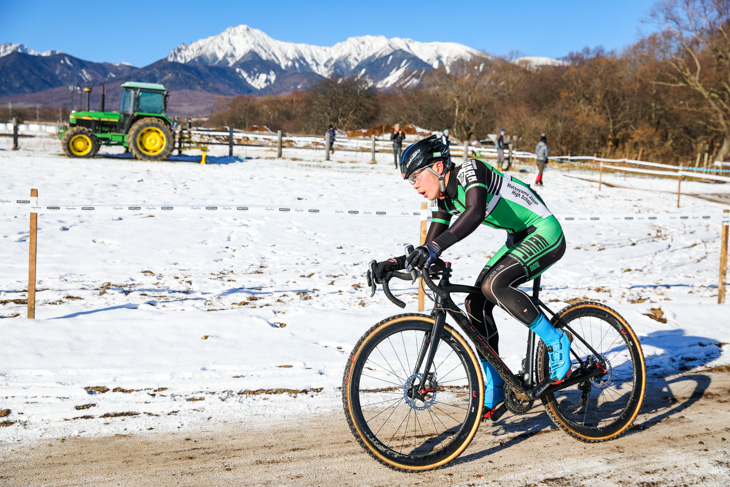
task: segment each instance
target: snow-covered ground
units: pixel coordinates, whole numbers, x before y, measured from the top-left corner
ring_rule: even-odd
[[[23,139],[21,151],[11,151],[7,140],[0,140],[0,203],[0,263],[0,412],[0,443],[52,438],[196,429],[211,424],[271,421],[340,409],[340,384],[346,358],[361,334],[377,321],[400,311],[379,292],[371,299],[364,278],[367,262],[402,253],[402,245],[419,239],[419,216],[347,214],[348,209],[417,212],[422,200],[393,170],[391,154],[378,155],[378,164],[369,164],[370,154],[336,154],[326,163],[321,151],[284,152],[290,159],[276,160],[272,149],[237,149],[238,159],[226,158],[227,147],[215,148],[204,166],[196,156],[158,164],[108,156],[76,161],[63,156],[57,139]],[[717,221],[658,221],[652,222],[565,222],[569,252],[544,278],[544,298],[555,311],[575,297],[606,302],[626,317],[642,340],[650,374],[670,374],[697,367],[730,364],[727,306],[717,305],[721,223]],[[726,185],[684,181],[681,209],[676,208],[676,180],[605,173],[600,193],[591,170],[562,170],[550,164],[540,193],[557,217],[625,215],[719,215],[726,206],[688,195],[729,195]],[[138,212],[121,216],[102,212],[39,214],[36,320],[26,320],[29,214],[10,203],[28,198],[31,187],[39,190],[41,204],[270,206],[321,209],[321,213],[276,211],[246,214]],[[471,284],[486,259],[505,241],[503,232],[482,228],[446,253],[460,279]],[[509,366],[519,367],[527,330],[499,312],[503,354]],[[416,287],[402,282],[393,285],[411,312],[416,310]],[[532,168],[524,165],[525,172],[512,175],[533,182]]]

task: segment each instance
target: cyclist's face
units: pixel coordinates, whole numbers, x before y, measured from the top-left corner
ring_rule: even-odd
[[[421,195],[430,200],[436,199],[440,193],[440,186],[438,177],[430,171],[426,170],[422,170],[415,178],[416,183],[412,185]],[[441,175],[444,169],[443,163],[439,161],[431,167],[432,170]]]

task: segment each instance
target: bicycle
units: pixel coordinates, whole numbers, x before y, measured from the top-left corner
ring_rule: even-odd
[[[446,321],[447,315],[455,321],[477,350],[483,354],[505,380],[504,401],[490,417],[496,422],[507,409],[517,415],[527,413],[539,398],[552,421],[571,436],[585,442],[600,442],[616,438],[627,430],[639,413],[645,393],[646,371],[643,353],[637,337],[626,321],[614,310],[600,303],[587,301],[570,305],[555,314],[539,299],[540,277],[534,279],[532,301],[551,317],[551,323],[572,333],[571,357],[573,370],[560,384],[551,384],[549,380],[549,359],[543,343],[530,331],[521,370],[516,374],[509,369],[452,299],[451,294],[481,292],[478,287],[450,283],[451,264],[440,262],[419,272],[394,272],[393,277],[410,280],[420,276],[433,293],[434,306],[431,314],[411,313],[395,315],[380,321],[363,335],[353,349],[343,375],[343,405],[348,425],[360,445],[378,461],[395,470],[414,472],[442,467],[458,457],[474,438],[482,418],[484,398],[484,380],[480,363],[468,341]],[[406,306],[389,290],[389,279],[380,283],[387,298],[402,309]],[[372,296],[377,288],[373,278],[371,285]],[[375,264],[372,260],[370,270],[374,277]],[[432,278],[440,278],[437,285]]]

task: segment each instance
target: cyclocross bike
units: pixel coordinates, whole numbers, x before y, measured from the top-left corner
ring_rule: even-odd
[[[451,264],[441,263],[421,271],[393,273],[393,277],[410,280],[419,275],[433,292],[434,307],[430,315],[414,313],[394,315],[376,324],[363,335],[353,349],[344,372],[342,391],[344,411],[351,430],[362,447],[377,460],[393,469],[413,472],[438,468],[457,458],[473,440],[482,418],[485,388],[480,362],[469,343],[457,330],[446,322],[448,316],[458,325],[474,346],[496,369],[504,380],[504,401],[491,417],[495,421],[507,410],[519,415],[527,413],[538,399],[542,401],[549,416],[557,426],[582,442],[599,442],[616,438],[627,430],[639,413],[646,389],[646,371],[644,357],[637,336],[628,324],[615,310],[596,302],[578,302],[554,314],[539,298],[540,278],[534,279],[532,301],[550,316],[552,325],[571,331],[573,338],[571,349],[572,371],[561,383],[554,385],[549,382],[549,359],[543,343],[531,330],[528,335],[527,351],[520,371],[514,374],[489,345],[487,339],[476,330],[465,313],[451,300],[452,293],[481,293],[478,287],[450,283]],[[381,285],[389,300],[402,308],[406,305],[393,295],[386,279]],[[375,275],[375,260],[370,265],[371,276]],[[371,284],[373,296],[376,288],[374,277]]]

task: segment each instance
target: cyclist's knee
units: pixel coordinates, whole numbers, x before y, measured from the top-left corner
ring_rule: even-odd
[[[487,276],[482,285],[481,288],[483,294],[491,303],[498,304],[499,302],[499,297],[501,289],[499,285],[494,280],[490,278],[492,276]]]

